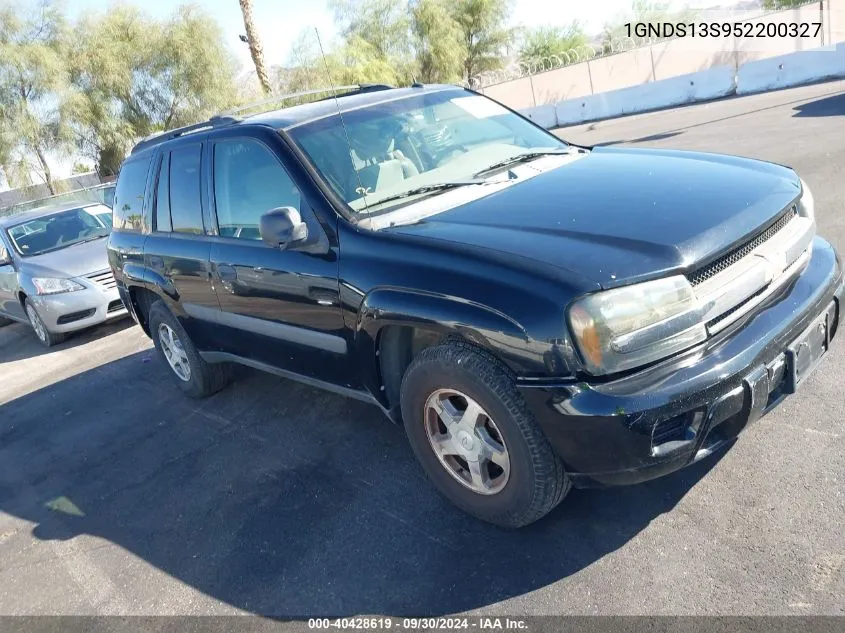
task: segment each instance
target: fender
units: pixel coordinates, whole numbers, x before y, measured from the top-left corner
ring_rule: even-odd
[[[355,327],[353,348],[367,387],[382,400],[378,353],[379,335],[383,328],[394,325],[421,328],[448,336],[452,334],[490,351],[503,361],[516,375],[546,373],[548,344],[532,342],[522,325],[507,315],[486,306],[454,297],[400,288],[377,288],[366,294],[360,305]]]
[[[124,283],[128,288],[134,285],[140,286],[167,297],[175,301],[179,301],[179,293],[171,281],[160,274],[145,266],[139,264],[127,263],[122,268]]]

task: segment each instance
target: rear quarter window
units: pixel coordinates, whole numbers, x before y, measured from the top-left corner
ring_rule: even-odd
[[[150,161],[150,156],[142,159],[124,163],[120,171],[114,197],[113,215],[114,229],[124,231],[141,231],[144,224],[143,206],[145,193],[145,188]]]

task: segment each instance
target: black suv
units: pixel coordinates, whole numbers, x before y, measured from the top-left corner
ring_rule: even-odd
[[[375,404],[405,429],[416,456],[440,492],[467,512],[502,526],[523,526],[545,515],[575,486],[628,484],[658,477],[700,459],[731,440],[798,386],[825,353],[837,329],[843,284],[838,255],[815,231],[813,196],[803,182],[787,167],[742,158],[700,153],[571,145],[482,95],[453,86],[416,86],[408,88],[361,87],[337,96],[254,116],[223,115],[140,142],[123,165],[117,185],[109,256],[124,303],[152,340],[183,391],[199,398],[225,387],[232,363],[240,363]]]

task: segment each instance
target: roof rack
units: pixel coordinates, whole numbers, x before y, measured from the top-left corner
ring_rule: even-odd
[[[139,141],[133,148],[131,154],[172,139],[190,134],[226,126],[239,122],[243,120],[239,115],[247,111],[266,106],[277,105],[250,113],[249,116],[277,109],[279,103],[288,99],[325,93],[334,93],[320,100],[349,95],[391,89],[392,86],[384,84],[356,84],[344,86],[323,88],[276,95],[251,103],[228,110],[213,116],[207,121],[153,134]]]
[[[207,121],[193,124],[161,132],[157,132],[148,136],[137,143],[133,148],[131,153],[135,153],[147,148],[169,140],[190,134],[225,126],[231,125],[240,121],[241,119],[233,116],[215,115]]]
[[[264,106],[275,105],[281,102],[289,99],[325,93],[336,93],[324,98],[334,98],[334,96],[347,96],[350,94],[356,94],[381,90],[391,89],[393,87],[385,84],[355,84],[353,85],[321,88],[290,93],[274,95],[264,99],[222,112],[219,116],[235,116],[250,110]],[[251,112],[249,116],[273,110],[279,108],[270,108],[255,112]],[[340,92],[344,92],[344,95],[336,95]]]

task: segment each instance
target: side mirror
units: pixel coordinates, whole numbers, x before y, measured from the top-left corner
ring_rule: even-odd
[[[308,236],[307,226],[302,220],[299,211],[291,207],[280,207],[271,210],[261,216],[259,229],[262,240],[272,246],[283,250],[293,245],[304,242]]]
[[[12,265],[12,260],[10,255],[6,248],[0,243],[0,266]]]

